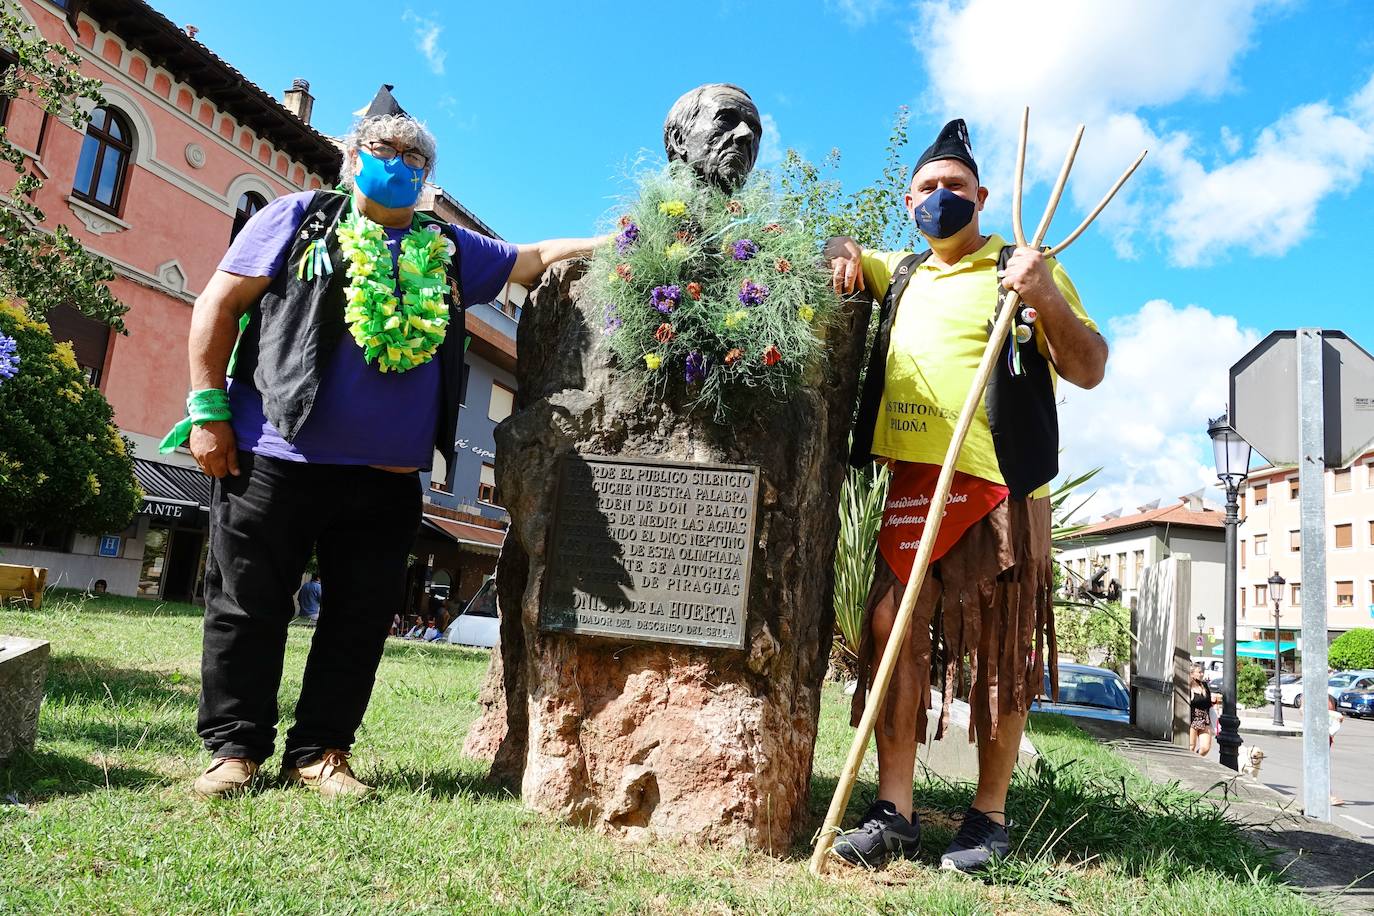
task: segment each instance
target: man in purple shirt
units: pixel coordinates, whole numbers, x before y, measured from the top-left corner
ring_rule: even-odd
[[[347,757],[367,706],[390,621],[402,595],[406,560],[421,517],[419,471],[430,467],[436,447],[451,461],[461,392],[465,302],[490,302],[509,281],[529,286],[555,261],[588,255],[597,239],[566,239],[515,246],[415,213],[417,197],[435,162],[435,139],[420,123],[399,112],[364,118],[344,140],[344,192],[320,191],[285,196],[270,203],[245,225],[194,306],[189,344],[192,391],[188,399],[190,451],[213,481],[198,732],[214,759],[194,785],[198,795],[220,796],[246,789],[273,748],[278,712],[276,704],[294,588],[313,550],[330,585],[312,642],[293,726],[285,739],[283,777],[329,796],[366,794],[370,789],[352,774]]]

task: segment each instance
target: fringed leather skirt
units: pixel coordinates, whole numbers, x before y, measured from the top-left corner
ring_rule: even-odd
[[[966,531],[960,540],[930,569],[917,599],[905,651],[915,653],[915,683],[891,682],[883,722],[884,731],[891,735],[892,698],[897,691],[916,691],[918,701],[917,742],[925,740],[933,671],[938,678],[943,700],[935,739],[942,738],[948,722],[952,699],[967,698],[971,708],[970,742],[983,733],[995,739],[1001,714],[1027,712],[1033,699],[1041,693],[1047,671],[1052,696],[1058,696],[1057,652],[1054,628],[1050,500],[1039,499],[1004,500]],[[877,666],[873,621],[876,610],[887,606],[894,618],[905,588],[880,554],[869,595],[858,661],[858,685],[852,701],[851,725],[858,726]]]

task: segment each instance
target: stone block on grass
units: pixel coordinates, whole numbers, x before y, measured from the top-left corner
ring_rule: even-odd
[[[47,641],[0,635],[0,765],[4,765],[18,750],[32,750],[36,739],[38,718],[43,696],[50,646]]]

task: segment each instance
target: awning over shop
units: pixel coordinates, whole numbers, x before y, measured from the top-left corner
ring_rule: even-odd
[[[457,542],[472,552],[494,556],[498,555],[506,533],[501,530],[433,515],[426,513],[423,519],[424,527],[437,532]]]
[[[146,501],[152,503],[193,506],[208,510],[210,501],[210,478],[199,470],[134,458],[134,472],[140,486],[144,492]]]
[[[1275,648],[1273,640],[1259,640],[1255,641],[1237,642],[1237,655],[1255,658],[1272,659],[1275,653]],[[1296,642],[1281,642],[1278,649],[1282,653],[1287,653],[1296,649]],[[1217,644],[1213,649],[1213,655],[1223,655],[1224,644]]]

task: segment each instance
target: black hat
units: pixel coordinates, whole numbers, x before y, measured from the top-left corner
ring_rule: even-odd
[[[939,160],[952,159],[962,162],[971,169],[976,179],[978,179],[978,168],[972,154],[967,128],[963,119],[953,119],[944,126],[933,144],[924,151],[913,169],[912,178],[927,163]]]

